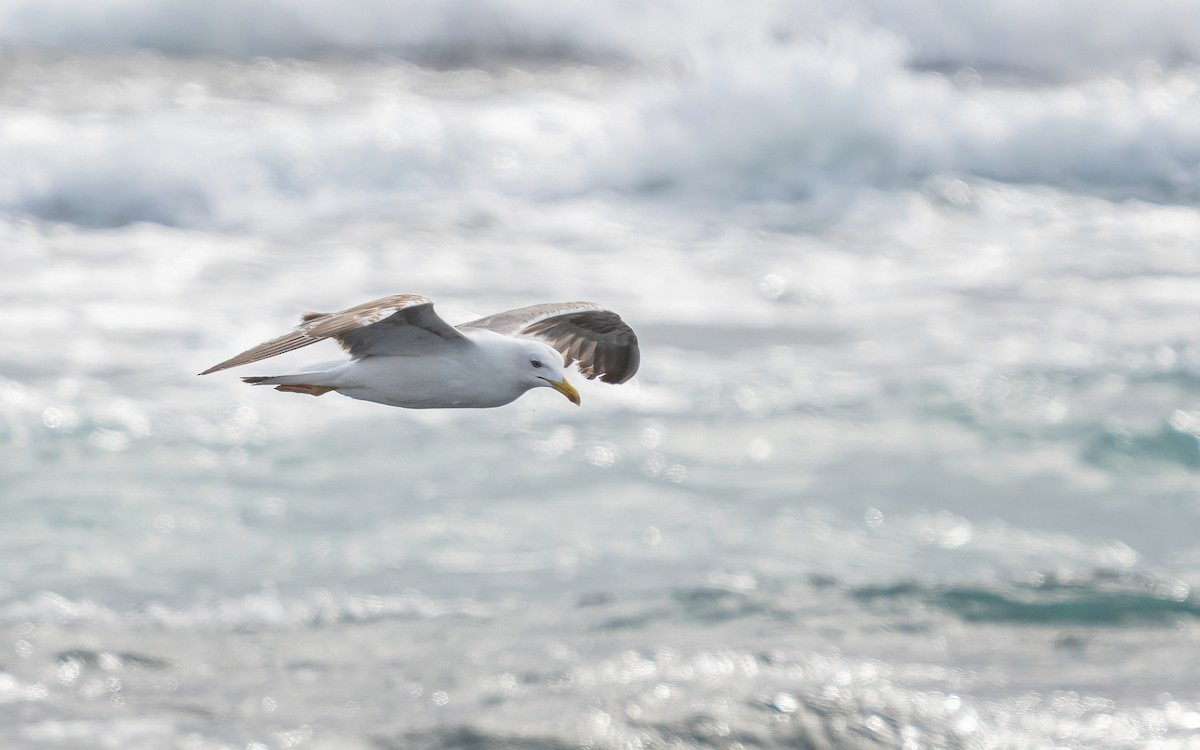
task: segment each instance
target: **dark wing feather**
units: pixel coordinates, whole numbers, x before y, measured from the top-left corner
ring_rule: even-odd
[[[580,369],[590,380],[598,377],[606,383],[622,383],[634,376],[640,366],[640,354],[636,333],[616,313],[602,306],[586,302],[568,302],[536,305],[505,312],[460,325],[460,329],[486,329],[509,335],[527,335],[541,337],[562,353],[567,363],[578,360]]]
[[[336,313],[304,313],[300,324],[291,332],[259,345],[200,373],[202,375],[261,360],[298,349],[328,338],[335,338],[355,359],[370,355],[402,354],[424,346],[469,343],[461,333],[437,316],[429,299],[420,295],[400,294],[361,304]]]

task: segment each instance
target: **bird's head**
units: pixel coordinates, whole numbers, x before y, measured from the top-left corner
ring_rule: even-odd
[[[529,387],[552,387],[576,405],[580,405],[580,393],[566,380],[563,356],[551,346],[537,341],[530,341],[522,350],[522,360],[520,367],[524,370]]]

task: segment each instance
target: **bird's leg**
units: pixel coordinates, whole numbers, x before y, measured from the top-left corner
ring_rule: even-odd
[[[276,390],[284,392],[304,393],[314,396],[320,396],[331,391],[337,390],[335,386],[294,384],[276,385]]]

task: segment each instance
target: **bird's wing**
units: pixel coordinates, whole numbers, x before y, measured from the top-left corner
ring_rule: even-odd
[[[636,333],[616,313],[602,306],[587,302],[567,302],[540,304],[500,313],[460,325],[459,329],[485,329],[504,334],[536,336],[545,340],[562,353],[567,364],[577,359],[581,371],[591,380],[598,376],[605,383],[624,383],[637,372],[641,360]]]
[[[257,361],[295,350],[328,338],[334,338],[356,359],[366,356],[413,353],[432,346],[465,345],[470,341],[458,330],[441,319],[433,310],[433,303],[422,295],[400,294],[361,304],[336,313],[306,313],[301,316],[301,324],[288,333],[252,348],[201,373],[206,374]]]

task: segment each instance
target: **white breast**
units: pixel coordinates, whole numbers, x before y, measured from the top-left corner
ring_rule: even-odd
[[[488,408],[510,403],[531,387],[514,371],[518,359],[512,354],[512,347],[520,343],[508,337],[483,331],[469,334],[474,345],[447,349],[437,353],[406,356],[371,356],[346,363],[338,376],[338,391],[344,395],[362,400],[409,408]]]

